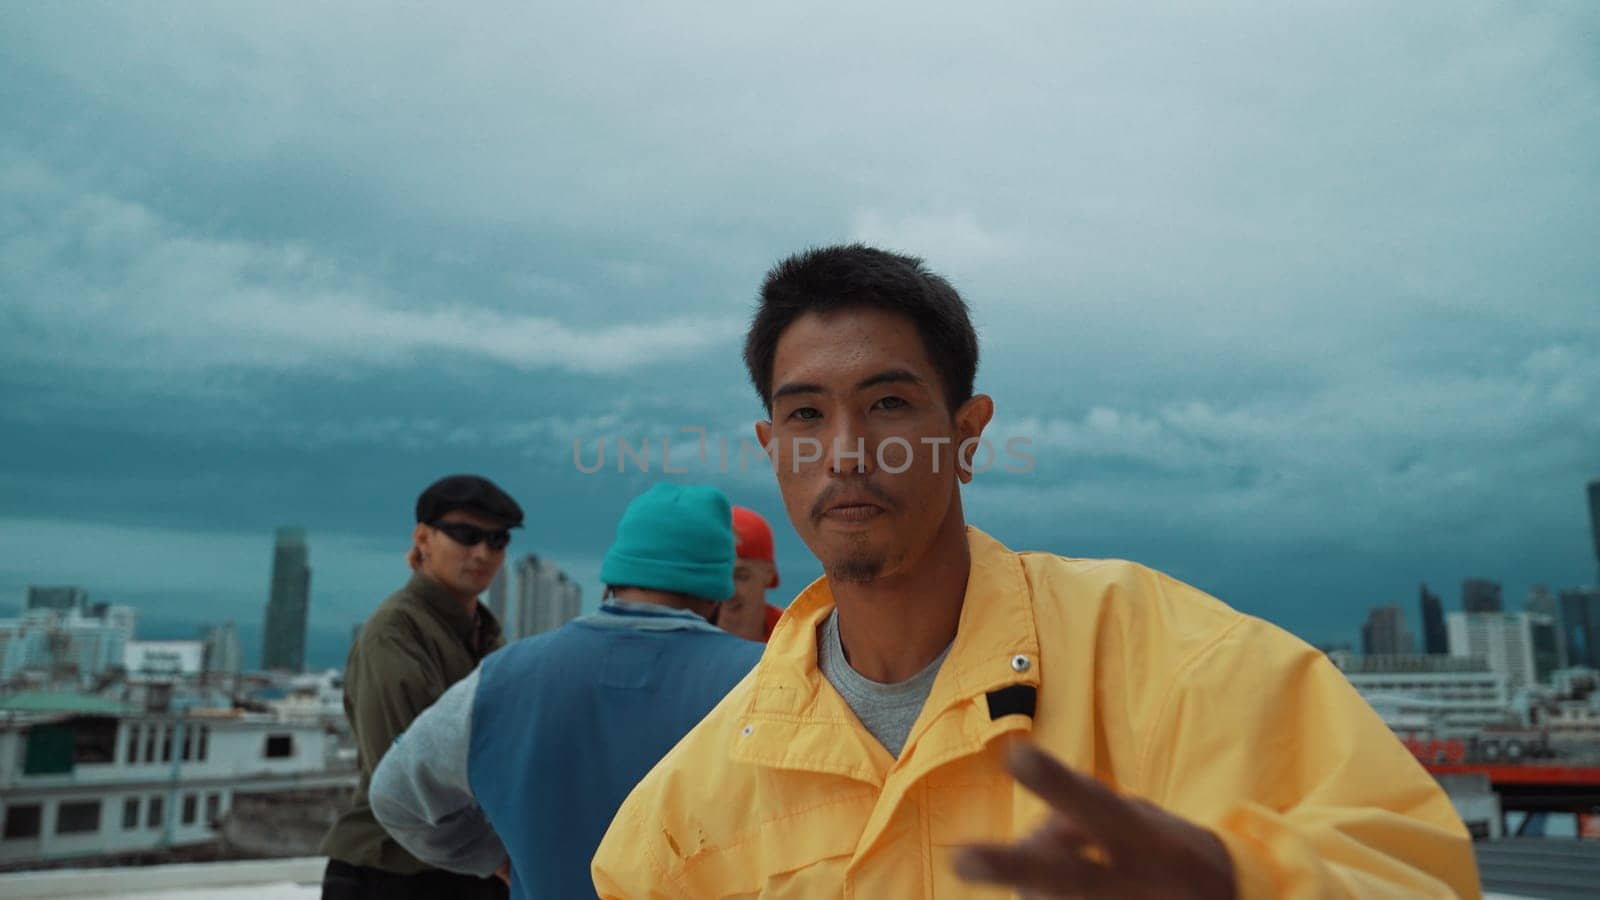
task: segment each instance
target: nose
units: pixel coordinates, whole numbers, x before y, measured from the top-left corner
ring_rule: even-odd
[[[858,416],[840,416],[835,418],[836,424],[824,438],[823,461],[830,475],[836,477],[848,477],[872,474],[876,471],[876,441],[871,438],[863,421]]]

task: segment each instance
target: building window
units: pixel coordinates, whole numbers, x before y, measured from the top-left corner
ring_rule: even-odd
[[[147,806],[146,817],[146,828],[155,828],[162,827],[164,823],[164,798],[160,795],[151,795]]]
[[[41,828],[41,806],[37,804],[8,804],[6,808],[3,831],[3,839],[8,840],[17,840],[38,838]]]
[[[184,794],[182,805],[182,811],[181,820],[183,825],[192,825],[196,823],[198,808],[198,796],[193,793]]]
[[[268,735],[265,742],[265,757],[270,758],[283,758],[292,757],[294,753],[292,735],[286,734]]]
[[[168,762],[172,761],[173,743],[173,728],[169,726],[162,729],[161,761]]]
[[[203,761],[207,759],[208,750],[209,728],[208,724],[200,726],[197,756],[198,760]]]
[[[99,830],[102,803],[98,800],[65,802],[61,803],[58,808],[55,833],[59,835],[92,833]]]
[[[113,718],[85,718],[74,721],[72,725],[74,737],[74,761],[79,764],[109,764],[115,762],[118,721]]]
[[[220,806],[221,797],[220,793],[209,793],[206,798],[205,816],[207,825],[215,825],[220,818],[221,811]]]
[[[182,758],[183,761],[189,761],[193,759],[194,743],[194,728],[186,725],[183,729]]]
[[[126,754],[126,760],[127,764],[134,764],[138,762],[138,752],[140,737],[140,726],[132,723],[129,727],[129,735]]]
[[[157,734],[157,726],[151,725],[145,729],[145,744],[144,761],[147,763],[154,762],[155,758]]]
[[[33,726],[27,730],[23,766],[23,775],[45,775],[71,773],[74,768],[74,757],[76,742],[75,731],[67,724],[43,724]]]
[[[140,817],[140,801],[138,797],[127,797],[124,802],[122,826],[124,830],[132,830],[138,828]]]

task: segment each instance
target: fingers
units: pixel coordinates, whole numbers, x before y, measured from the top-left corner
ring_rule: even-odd
[[[1021,784],[1045,801],[1054,811],[1116,855],[1119,850],[1137,846],[1145,829],[1139,809],[1092,777],[1074,772],[1031,744],[1019,743],[1012,747],[1007,760],[1008,769]]]
[[[1102,887],[1108,875],[1108,869],[1089,860],[1082,851],[1082,844],[1064,844],[1031,838],[1017,845],[976,845],[965,848],[956,855],[954,867],[958,875],[969,881],[1002,885],[1051,897],[1093,893]],[[1043,836],[1041,831],[1035,838]]]

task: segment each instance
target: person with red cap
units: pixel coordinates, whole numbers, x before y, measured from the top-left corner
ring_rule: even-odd
[[[778,587],[779,578],[775,562],[773,535],[770,526],[760,514],[746,507],[734,506],[733,511],[733,527],[736,537],[735,596],[723,604],[716,619],[717,624],[728,632],[753,641],[766,643],[782,613],[782,609],[765,601],[767,590]]]

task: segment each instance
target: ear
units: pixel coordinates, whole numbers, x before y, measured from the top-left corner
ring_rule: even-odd
[[[773,423],[769,420],[758,420],[754,425],[754,432],[761,447],[768,460],[772,465],[775,473],[777,469],[777,460],[773,453],[777,448],[773,434]],[[743,451],[741,448],[741,465]]]
[[[408,552],[407,559],[414,569],[420,567],[428,546],[430,535],[428,527],[422,523],[417,523],[413,531],[411,548]]]
[[[981,437],[984,430],[993,418],[994,406],[992,398],[985,394],[976,394],[957,409],[954,417],[956,428],[956,444],[960,457],[957,462],[957,476],[963,484],[971,482],[973,461],[980,448],[975,441],[963,452],[959,450],[965,442]]]

